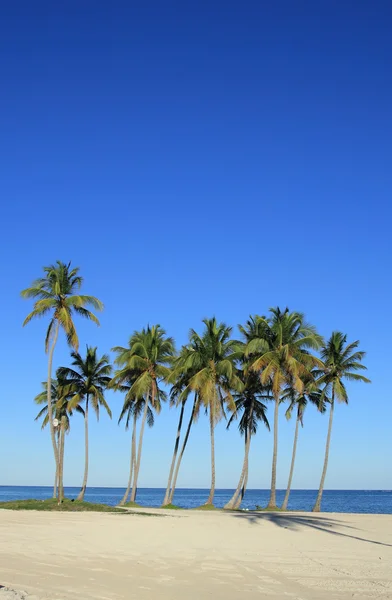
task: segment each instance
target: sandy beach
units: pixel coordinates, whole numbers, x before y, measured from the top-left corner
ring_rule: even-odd
[[[156,516],[149,517],[141,514],[56,513],[0,510],[0,586],[21,590],[41,599],[106,600],[161,598],[165,600],[212,598],[229,600],[261,598],[280,600],[357,599],[392,599],[392,515],[364,515],[291,513],[233,513],[185,511],[156,511]],[[0,597],[11,597],[3,588]]]

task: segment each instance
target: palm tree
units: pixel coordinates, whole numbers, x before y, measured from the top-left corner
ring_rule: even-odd
[[[85,444],[85,462],[83,483],[79,494],[77,500],[83,501],[87,485],[89,460],[88,455],[89,444],[88,441],[88,424],[89,406],[92,405],[98,420],[100,406],[104,407],[111,419],[112,413],[105,399],[104,394],[110,380],[111,367],[108,356],[104,355],[100,358],[97,357],[97,348],[87,346],[86,356],[84,359],[78,352],[72,352],[71,356],[73,359],[71,365],[76,368],[64,367],[60,367],[57,371],[58,375],[64,381],[72,395],[69,401],[69,408],[72,410],[84,402]]]
[[[326,409],[326,398],[323,398],[319,388],[319,384],[316,380],[313,373],[310,372],[302,377],[303,383],[303,388],[302,392],[298,392],[293,386],[289,386],[282,395],[282,401],[289,401],[289,406],[286,412],[286,418],[290,420],[293,410],[296,410],[296,420],[291,463],[287,487],[281,510],[287,510],[295,464],[297,444],[298,439],[299,425],[303,426],[303,420],[305,409],[309,402],[316,406],[321,413],[324,413]]]
[[[197,395],[195,392],[193,405],[189,421],[179,455],[178,454],[185,408],[189,396],[192,391],[189,386],[190,379],[194,374],[190,369],[185,367],[188,350],[184,345],[178,356],[174,359],[172,372],[169,379],[169,383],[173,383],[170,393],[170,406],[181,406],[180,411],[175,441],[171,465],[169,473],[168,482],[162,506],[166,506],[172,503],[176,486],[177,479],[180,466],[189,437],[192,425],[198,414],[200,403],[197,403]]]
[[[284,386],[292,384],[300,393],[303,389],[302,377],[313,367],[322,363],[316,357],[309,353],[308,349],[316,349],[321,346],[322,340],[313,326],[305,323],[303,313],[291,312],[286,308],[283,312],[278,308],[270,308],[271,314],[269,318],[254,316],[251,321],[254,335],[248,344],[246,353],[252,363],[252,368],[260,374],[260,380],[263,385],[271,384],[275,403],[274,416],[274,434],[270,500],[267,508],[276,509],[276,478],[278,443],[278,428],[279,406]]]
[[[140,469],[143,439],[145,424],[147,419],[149,406],[159,412],[161,400],[166,398],[166,394],[159,386],[160,382],[167,381],[171,371],[170,367],[175,351],[173,338],[166,336],[166,332],[158,324],[135,332],[130,338],[128,348],[116,347],[112,350],[117,353],[116,364],[120,366],[120,370],[116,372],[112,385],[120,383],[132,376],[132,384],[129,390],[129,395],[138,402],[143,402],[143,410],[134,473],[133,483],[130,501],[135,503],[137,491],[138,478]]]
[[[241,435],[244,435],[245,443],[245,449],[242,469],[237,487],[232,497],[223,508],[228,509],[238,509],[240,506],[245,493],[248,475],[249,463],[249,453],[251,440],[252,436],[256,434],[259,422],[263,422],[269,431],[270,429],[269,423],[266,415],[267,407],[261,400],[269,400],[273,399],[268,388],[262,385],[258,376],[254,371],[242,371],[243,389],[240,393],[234,395],[235,400],[236,410],[228,421],[227,430],[236,418],[241,415],[238,427]]]
[[[70,417],[73,413],[69,408],[69,400],[70,394],[60,376],[50,382],[52,387],[51,394],[52,409],[53,419],[57,421],[56,431],[57,435],[57,446],[59,449],[59,461],[55,476],[54,489],[55,496],[59,482],[62,482],[61,474],[61,470],[64,460],[64,443],[65,439],[64,434],[70,432]],[[47,382],[42,382],[43,389],[34,399],[35,403],[39,405],[45,404],[38,413],[35,419],[36,421],[42,419],[41,429],[43,429],[48,425],[49,419],[47,401]],[[60,503],[63,494],[61,485],[59,485],[59,499]],[[84,409],[77,405],[76,410],[84,415]]]
[[[132,419],[132,429],[129,478],[125,493],[122,499],[118,504],[122,507],[128,500],[131,488],[136,465],[136,449],[137,421],[141,415],[144,409],[144,399],[139,400],[132,396],[131,390],[132,384],[132,380],[128,383],[117,383],[113,379],[108,386],[118,391],[126,392],[122,409],[119,417],[118,424],[125,418],[125,429],[128,430]],[[154,424],[154,414],[150,407],[147,408],[147,425],[151,428]]]
[[[321,358],[324,364],[323,368],[320,372],[320,378],[319,383],[324,385],[322,396],[323,399],[327,393],[331,395],[329,424],[326,445],[324,464],[318,493],[313,512],[319,512],[321,508],[321,502],[327,470],[333,418],[335,398],[341,402],[348,403],[348,394],[343,380],[354,381],[358,381],[370,383],[370,379],[356,372],[360,370],[366,370],[366,366],[361,363],[365,356],[365,352],[357,350],[359,344],[359,340],[351,343],[347,343],[347,336],[341,332],[335,331],[321,351]]]
[[[195,393],[192,408],[184,438],[178,457],[177,461],[172,478],[170,481],[170,490],[168,500],[162,505],[172,504],[173,502],[179,471],[184,453],[188,442],[192,426],[197,420],[199,413],[200,407],[200,403],[198,399],[197,393]]]
[[[193,390],[197,395],[197,402],[202,404],[209,413],[211,449],[211,484],[209,496],[206,505],[212,505],[215,491],[215,445],[214,434],[215,426],[225,413],[225,404],[231,411],[235,411],[235,403],[231,393],[233,389],[238,390],[242,389],[242,383],[237,373],[236,363],[242,355],[238,348],[238,342],[230,339],[232,328],[222,323],[217,323],[215,317],[211,319],[204,319],[205,330],[201,336],[191,329],[190,334],[190,341],[184,350],[184,371],[189,369],[192,374],[184,393]]]
[[[99,325],[97,317],[85,307],[91,306],[98,310],[103,310],[103,304],[93,296],[76,294],[83,282],[83,278],[79,274],[79,268],[71,268],[71,263],[64,263],[56,260],[56,264],[43,267],[44,277],[35,280],[30,287],[23,290],[20,295],[26,299],[34,299],[34,309],[24,320],[23,327],[34,318],[50,315],[50,320],[45,339],[45,350],[48,354],[47,400],[49,425],[56,467],[58,469],[59,456],[53,423],[51,395],[51,379],[53,355],[60,327],[64,330],[69,345],[77,352],[79,343],[73,319],[73,314],[89,319]]]

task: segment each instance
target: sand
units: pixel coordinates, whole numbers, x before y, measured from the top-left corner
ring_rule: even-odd
[[[27,595],[11,595],[10,591],[0,590],[0,600],[74,599],[129,600],[161,599],[165,600],[213,598],[217,600],[258,599],[277,600],[392,599],[392,515],[367,515],[287,513],[236,513],[181,511],[156,511],[160,516],[147,517],[140,514],[57,513],[0,510],[0,585],[17,590],[25,590]]]

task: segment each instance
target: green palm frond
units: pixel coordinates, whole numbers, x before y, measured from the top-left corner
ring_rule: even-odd
[[[48,350],[54,323],[58,322],[64,331],[69,345],[78,350],[78,339],[72,317],[73,312],[78,315],[91,320],[99,324],[97,317],[85,307],[90,306],[97,310],[103,310],[103,305],[95,296],[78,295],[74,293],[81,287],[83,280],[78,274],[79,268],[71,268],[71,263],[64,263],[58,260],[55,265],[50,265],[43,268],[45,276],[34,281],[31,287],[21,291],[22,298],[35,300],[33,310],[25,319],[23,325],[27,324],[34,318],[51,314],[51,320],[45,340],[45,349]]]

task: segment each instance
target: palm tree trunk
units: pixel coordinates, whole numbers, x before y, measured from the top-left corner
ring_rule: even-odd
[[[136,498],[138,478],[140,467],[142,449],[143,437],[146,419],[148,410],[149,394],[148,394],[145,400],[145,405],[141,425],[139,436],[138,450],[133,485],[130,500],[131,502],[135,502]],[[155,391],[154,385],[152,385],[151,391],[152,401],[152,405],[154,405]]]
[[[240,496],[239,496],[235,505],[234,504],[234,509],[238,509],[240,506],[244,497],[245,492],[247,487],[248,477],[249,467],[249,463],[247,463],[246,470],[244,478]]]
[[[214,409],[215,397],[210,404],[210,429],[211,451],[211,486],[209,496],[206,505],[212,505],[214,497],[215,491],[215,453],[214,434],[215,426]]]
[[[247,468],[248,458],[250,443],[250,436],[245,430],[245,445],[243,465],[239,481],[236,489],[231,499],[226,504],[223,509],[232,509],[236,507],[240,498],[239,506],[240,505],[242,498],[240,499],[241,491],[244,481]]]
[[[164,499],[163,506],[169,504],[169,501],[171,489],[171,484],[173,476],[174,469],[177,456],[180,439],[181,430],[185,406],[185,400],[181,403],[181,407],[176,437],[173,454],[169,475],[168,482]]]
[[[278,441],[278,428],[279,406],[279,396],[275,396],[274,424],[274,432],[273,453],[272,464],[271,485],[271,489],[269,502],[267,508],[272,509],[277,508],[276,503],[276,477],[277,463]]]
[[[332,395],[330,411],[329,424],[327,437],[326,444],[326,449],[325,453],[324,464],[321,478],[320,485],[317,497],[315,504],[313,508],[313,512],[320,512],[321,508],[321,503],[324,486],[326,476],[327,472],[329,453],[330,444],[332,427],[333,420],[334,404],[334,391],[332,391]]]
[[[64,454],[65,432],[65,428],[64,417],[61,418],[60,434],[58,451],[59,455],[58,472],[58,503],[61,504],[63,500],[64,496],[63,485],[63,476]]]
[[[132,482],[132,478],[134,471],[135,458],[136,442],[136,430],[137,416],[135,412],[133,420],[133,426],[131,446],[130,466],[130,470],[128,483],[125,494],[119,504],[122,507],[127,501],[130,491]]]
[[[54,499],[57,498],[58,479],[59,471],[59,461],[56,461],[55,481],[54,482],[53,494],[52,498]],[[59,449],[60,441],[60,427],[58,427],[57,432],[57,440],[56,444]]]
[[[89,397],[87,393],[86,399],[85,414],[84,418],[85,430],[85,459],[84,476],[82,486],[77,498],[78,501],[83,501],[87,485],[88,476],[89,456],[88,452],[89,452],[88,428],[88,419]]]
[[[55,347],[58,337],[59,329],[59,324],[56,320],[55,330],[53,340],[49,350],[48,363],[47,391],[48,415],[49,425],[54,455],[56,470],[58,469],[59,456],[57,444],[56,442],[55,431],[53,423],[52,400],[51,397],[51,379],[53,356],[54,351]],[[56,494],[53,495],[56,497]]]
[[[181,463],[185,450],[188,440],[193,422],[196,411],[197,401],[197,393],[195,396],[191,415],[188,424],[186,432],[183,443],[177,462],[173,478],[172,483],[169,500],[168,504],[172,504],[176,487],[176,484]]]
[[[299,427],[299,423],[300,419],[298,413],[297,417],[296,422],[294,439],[291,464],[289,476],[287,487],[283,503],[281,509],[283,510],[287,510],[288,503],[290,494],[293,475],[295,463],[297,443]]]
[[[249,468],[249,462],[246,466],[246,469],[244,481],[241,492],[240,500],[242,501],[244,498],[246,490],[248,484]],[[234,508],[239,508],[239,506],[235,506]]]

